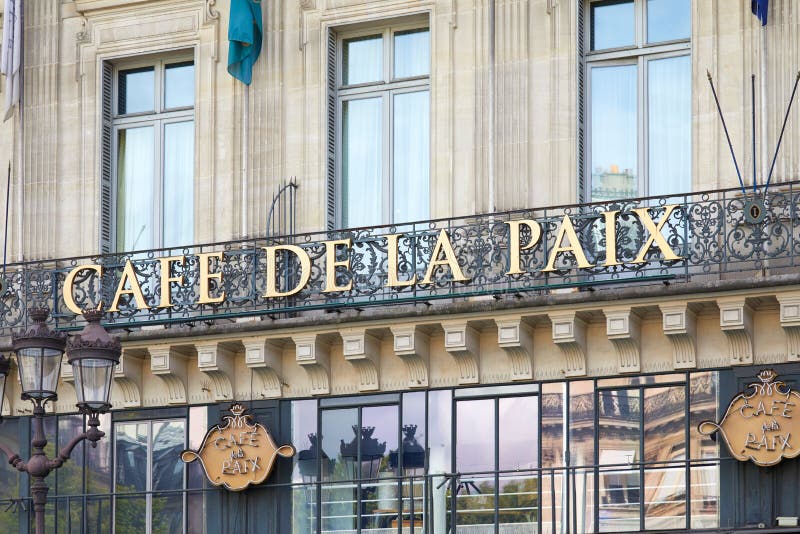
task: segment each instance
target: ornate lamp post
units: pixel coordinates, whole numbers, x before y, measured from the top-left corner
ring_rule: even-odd
[[[44,480],[50,472],[62,466],[76,446],[85,439],[94,447],[105,434],[99,430],[99,414],[107,412],[110,407],[109,400],[114,367],[118,364],[121,352],[121,344],[118,338],[111,337],[100,324],[102,310],[91,310],[83,313],[88,325],[82,331],[68,340],[64,333],[51,330],[45,323],[49,314],[48,308],[39,308],[28,311],[34,323],[28,330],[12,335],[12,346],[17,359],[22,389],[21,399],[32,401],[34,405],[33,422],[32,454],[27,463],[0,443],[0,449],[7,455],[10,464],[19,471],[28,473],[32,479],[31,490],[35,518],[36,534],[45,534],[45,507],[49,488]],[[59,378],[62,357],[66,347],[68,362],[73,366],[79,411],[88,417],[87,421],[88,429],[73,439],[52,459],[47,458],[44,451],[47,442],[43,427],[46,403],[57,399],[56,390]],[[0,355],[0,408],[8,374],[10,361]]]

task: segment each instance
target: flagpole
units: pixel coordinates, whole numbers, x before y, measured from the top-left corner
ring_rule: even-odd
[[[241,238],[247,238],[248,203],[249,186],[248,181],[248,162],[249,140],[249,84],[244,84],[243,96],[244,100],[242,108],[243,112],[242,125],[242,156],[241,167],[242,171],[241,184]]]
[[[761,100],[760,104],[761,124],[761,180],[763,185],[767,177],[768,160],[767,147],[767,135],[768,131],[767,112],[767,50],[766,25],[760,25],[761,40],[760,53],[760,74],[761,78],[760,83]]]

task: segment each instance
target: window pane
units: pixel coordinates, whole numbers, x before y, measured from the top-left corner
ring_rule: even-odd
[[[169,247],[187,245],[193,241],[194,209],[194,121],[176,123],[169,123],[164,126],[164,189],[162,202],[163,216],[163,247]]]
[[[345,40],[343,54],[343,84],[350,85],[383,80],[383,44],[381,35],[374,35]]]
[[[618,66],[595,67],[591,68],[591,133],[592,201],[598,201],[634,197],[638,194],[637,169],[637,65]]]
[[[691,0],[647,0],[647,36],[650,43],[690,38],[691,29]]]
[[[640,454],[640,432],[641,402],[639,390],[607,390],[598,392],[598,413],[599,465],[614,466],[600,469],[599,476],[599,532],[627,532],[639,530],[640,475],[637,463],[641,461]]]
[[[665,195],[689,191],[691,187],[691,65],[690,56],[684,56],[648,61],[648,99],[649,195]]]
[[[429,149],[430,145],[429,108],[429,91],[418,91],[420,92],[396,94],[394,98],[393,175],[393,223],[399,223],[427,219],[429,214],[429,176],[430,168]]]
[[[342,168],[343,226],[348,227],[356,227],[373,225],[382,223],[382,98],[374,98],[343,101],[343,136],[342,147],[343,159]]]
[[[511,470],[533,468],[538,467],[538,399],[535,395],[524,397],[511,397],[499,399],[499,470]]]
[[[430,68],[430,50],[429,29],[416,29],[394,33],[394,78],[401,78],[425,75],[429,74]]]
[[[635,45],[635,22],[634,1],[614,1],[591,4],[591,50],[597,50]]]
[[[10,499],[18,499],[20,495],[20,481],[21,473],[12,467],[5,459],[0,464],[0,498],[6,503],[3,509],[10,504]],[[0,442],[10,450],[15,451],[20,451],[19,428],[19,419],[12,418],[4,420],[0,428]],[[21,511],[20,506],[12,507],[8,513],[0,514],[0,532],[19,532],[20,513],[10,513],[11,509],[17,512]]]
[[[116,492],[139,492],[147,490],[147,473],[148,455],[147,451],[148,443],[148,423],[125,423],[116,425],[115,445],[116,475]]]
[[[493,399],[480,399],[482,400],[461,401],[457,402],[457,424],[456,465],[457,471],[465,473],[491,471],[495,470],[495,412]]]
[[[357,477],[357,452],[353,452],[346,446],[353,441],[358,428],[358,408],[353,408],[336,410],[326,410],[322,412],[321,423],[323,457],[331,458],[333,465],[331,472],[323,471],[323,480],[351,480]]]
[[[183,485],[183,476],[184,464],[180,459],[180,454],[185,448],[185,421],[173,421],[153,423],[152,479],[152,491],[181,489]]]
[[[192,62],[167,65],[165,68],[165,102],[164,106],[168,109],[172,108],[192,106],[194,103],[194,66]]]
[[[118,77],[118,114],[125,114],[154,111],[154,67],[147,67],[142,68],[120,71]]]
[[[149,126],[120,130],[118,135],[117,206],[117,249],[128,251],[152,248],[152,243],[154,164],[154,128]]]

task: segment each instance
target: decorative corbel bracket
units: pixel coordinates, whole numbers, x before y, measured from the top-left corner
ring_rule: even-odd
[[[307,335],[291,336],[296,346],[296,361],[306,372],[311,382],[311,395],[325,395],[330,393],[330,348],[328,343],[323,342],[320,336],[316,334]]]
[[[552,325],[552,333],[553,341],[562,351],[565,357],[565,365],[563,372],[566,377],[586,376],[586,322],[576,316],[576,312],[572,312],[555,313],[549,314]]]
[[[753,363],[753,324],[752,311],[742,296],[728,299],[718,299],[717,303],[720,311],[720,325],[721,329],[728,339],[729,354],[731,365],[748,365]]]
[[[495,319],[498,336],[498,344],[509,357],[512,380],[529,380],[533,378],[533,340],[530,327],[522,321],[522,315]]]
[[[165,345],[158,345],[147,348],[150,355],[150,369],[152,374],[159,377],[168,388],[168,404],[182,404],[187,402],[187,392],[188,358],[184,351],[175,346]]]
[[[786,335],[787,341],[787,361],[800,361],[800,293],[791,293],[777,296],[780,306],[780,323]]]
[[[214,401],[220,402],[233,400],[233,388],[235,376],[235,353],[219,341],[196,343],[198,369],[211,379],[213,387],[212,393]]]
[[[479,384],[479,335],[477,331],[468,325],[466,321],[455,322],[441,323],[445,333],[444,338],[445,350],[454,358],[458,366],[459,375],[458,384]]]
[[[261,394],[266,398],[276,398],[282,396],[282,381],[281,377],[282,369],[282,348],[276,342],[265,337],[257,337],[242,340],[245,350],[245,360],[246,366],[258,375],[262,383],[262,389]]]
[[[673,366],[675,370],[697,368],[696,353],[696,315],[688,308],[687,303],[663,304],[659,306],[662,316],[662,326],[663,332],[672,345],[673,349]]]
[[[129,350],[123,349],[119,364],[115,368],[114,375],[115,383],[122,393],[123,401],[123,406],[126,408],[141,407],[142,374],[142,369],[143,359],[140,355],[134,354]]]
[[[363,329],[347,330],[341,332],[343,343],[343,356],[359,373],[359,391],[373,391],[379,389],[380,349],[380,340]]]
[[[395,354],[403,360],[406,365],[409,387],[413,388],[428,387],[429,351],[429,336],[414,325],[390,326],[393,337],[393,345]]]
[[[625,308],[611,308],[603,310],[606,317],[607,336],[614,346],[618,355],[618,372],[623,373],[635,373],[640,372],[641,368],[640,352],[641,342],[639,317],[629,307]]]

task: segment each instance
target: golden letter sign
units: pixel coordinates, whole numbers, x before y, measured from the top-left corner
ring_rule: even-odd
[[[296,452],[290,444],[277,447],[264,426],[258,423],[250,423],[250,415],[244,415],[245,407],[237,403],[232,406],[230,410],[233,415],[224,417],[225,425],[216,425],[208,431],[198,451],[186,450],[181,453],[181,459],[187,463],[199,459],[209,481],[216,486],[222,485],[230,490],[237,491],[242,490],[251,484],[260,484],[269,476],[277,456],[290,457]]]
[[[800,402],[800,393],[786,387],[782,381],[776,381],[777,374],[772,370],[762,370],[758,376],[760,382],[749,384],[749,394],[745,392],[739,394],[734,398],[721,422],[707,421],[700,423],[698,429],[701,434],[708,436],[719,430],[733,456],[742,461],[750,460],[760,466],[769,466],[777,464],[784,458],[794,458],[800,454],[800,427],[796,426],[795,410]]]

